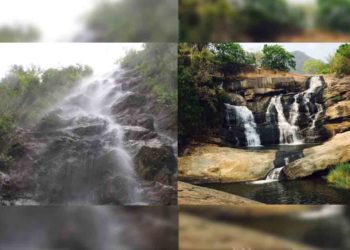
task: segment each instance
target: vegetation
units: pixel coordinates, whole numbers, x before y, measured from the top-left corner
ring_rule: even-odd
[[[144,49],[140,51],[131,51],[121,60],[121,66],[124,68],[135,70],[136,74],[141,75],[145,82],[153,93],[160,99],[163,104],[170,105],[171,109],[177,110],[177,45],[175,44],[161,43],[150,43],[145,45]]]
[[[342,32],[346,33],[350,33],[350,20],[349,16],[350,10],[350,0],[338,0],[334,1],[324,0],[318,0],[317,17],[317,22],[319,27],[328,29],[334,31]]]
[[[15,26],[1,26],[0,29],[0,42],[34,42],[39,40],[40,36],[40,32],[34,27],[29,25],[27,26],[22,26],[19,25]]]
[[[328,174],[327,179],[328,182],[334,184],[339,187],[343,188],[350,189],[350,163],[341,163],[343,164],[339,164]]]
[[[88,16],[86,21],[88,30],[92,36],[92,41],[97,42],[113,42],[124,41],[145,42],[149,41],[170,42],[176,42],[178,39],[178,28],[177,24],[178,12],[178,6],[177,1],[169,0],[164,0],[160,1],[156,0],[124,0],[120,1],[102,1]]]
[[[43,111],[56,102],[80,80],[92,74],[92,69],[88,66],[79,65],[56,69],[54,68],[42,70],[34,66],[27,68],[18,65],[14,65],[3,79],[0,80],[0,167],[8,167],[12,162],[12,157],[10,154],[11,146],[16,145],[17,135],[16,131],[19,126],[23,127],[31,125],[35,120],[39,118]]]
[[[316,74],[326,74],[330,73],[330,71],[329,64],[326,63],[320,60],[313,59],[309,59],[311,60],[306,61],[303,66],[303,70],[305,73]]]
[[[273,70],[281,71],[285,71],[287,72],[296,67],[296,62],[294,56],[283,48],[282,46],[278,45],[264,45],[263,52],[262,63],[262,67]]]
[[[276,40],[280,35],[298,32],[305,27],[305,14],[303,10],[297,7],[291,5],[285,0],[253,0],[237,1],[219,0],[215,1],[209,0],[182,0],[180,3],[180,40],[185,41],[230,41],[234,39],[237,41],[259,41]]]
[[[330,71],[337,74],[350,74],[350,44],[343,44],[341,45],[340,45],[330,63]]]

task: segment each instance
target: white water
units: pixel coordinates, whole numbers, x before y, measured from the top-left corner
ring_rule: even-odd
[[[323,205],[320,209],[307,211],[300,214],[299,217],[303,219],[307,219],[311,220],[315,219],[315,220],[323,218],[329,218],[327,217],[337,216],[342,214],[344,210],[344,206],[336,205]]]
[[[245,106],[236,106],[228,104],[225,104],[226,108],[226,114],[228,122],[229,120],[229,113],[233,111],[236,115],[237,119],[239,119],[239,121],[243,123],[245,131],[246,141],[247,139],[247,145],[250,147],[259,147],[261,146],[261,142],[259,134],[257,132],[257,125],[256,125],[253,113]]]
[[[311,130],[315,128],[316,124],[316,123],[323,112],[324,110],[322,104],[316,103],[317,111],[317,112],[314,117],[312,121],[312,124],[310,128]]]
[[[283,167],[279,167],[281,168],[276,168],[270,171],[266,178],[266,180],[273,180],[278,181],[282,170],[283,170]]]
[[[280,134],[280,139],[279,137],[280,144],[302,144],[303,142],[300,135],[299,127],[288,122],[284,114],[283,110],[283,106],[281,101],[282,95],[278,95],[280,96],[276,96],[272,97],[266,113],[266,117],[271,121],[271,113],[273,108],[275,108],[277,112],[278,116],[278,126]]]
[[[131,180],[136,185],[128,187],[128,194],[126,194],[129,198],[131,204],[137,204],[142,203],[140,195],[141,190],[138,186],[132,159],[128,152],[124,149],[123,140],[124,133],[122,127],[113,118],[110,109],[112,105],[125,96],[130,94],[130,92],[122,91],[121,83],[116,83],[116,78],[119,78],[113,72],[108,74],[85,81],[73,91],[71,95],[66,98],[59,104],[55,107],[61,110],[62,118],[69,120],[73,119],[74,121],[72,126],[65,128],[68,131],[76,127],[80,127],[86,122],[87,126],[96,125],[104,124],[105,128],[102,136],[109,139],[104,141],[104,147],[110,152],[114,153],[116,161],[114,169],[111,174],[111,178],[115,175],[121,174]]]

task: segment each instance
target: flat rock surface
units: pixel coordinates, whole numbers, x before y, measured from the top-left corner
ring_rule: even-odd
[[[248,205],[263,204],[244,198],[231,194],[216,190],[208,188],[193,185],[178,181],[178,204],[181,205]]]
[[[196,183],[208,183],[212,182],[225,183],[229,183],[258,180],[266,177],[270,170],[274,168],[273,162],[276,154],[276,150],[257,151],[215,146],[200,146],[190,151],[189,156],[179,157],[178,161],[179,175],[179,180],[183,180],[187,182]]]

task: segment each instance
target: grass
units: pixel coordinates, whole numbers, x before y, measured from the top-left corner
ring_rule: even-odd
[[[339,187],[341,188],[350,189],[350,163],[343,163],[339,164],[328,174],[327,179],[328,182],[334,184]]]

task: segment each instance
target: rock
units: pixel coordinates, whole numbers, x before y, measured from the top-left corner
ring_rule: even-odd
[[[181,212],[179,217],[179,249],[220,249],[224,250],[241,249],[288,249],[311,250],[316,248],[284,239],[261,231],[255,230],[245,226],[241,226],[237,223],[235,224],[227,222],[220,222],[211,220],[186,213]]]
[[[217,206],[222,205],[256,205],[262,203],[257,202],[244,198],[238,196],[213,189],[197,186],[186,183],[179,181],[178,184],[178,205],[213,205]]]
[[[112,112],[113,114],[117,114],[122,111],[126,109],[135,108],[141,108],[142,106],[146,104],[147,100],[145,96],[141,94],[133,93],[126,96],[119,101],[115,104],[114,104],[112,108]]]
[[[110,178],[102,184],[101,189],[99,192],[100,196],[99,201],[100,204],[112,204],[121,205],[130,204],[131,201],[132,203],[133,197],[128,196],[133,193],[131,189],[135,188],[136,184],[134,180],[123,175],[117,175],[116,177]]]
[[[238,182],[259,180],[265,178],[270,170],[274,168],[273,162],[275,158],[276,150],[268,150],[263,152],[259,151],[251,151],[247,150],[221,147],[207,146],[202,146],[194,149],[190,156],[179,157],[178,161],[179,175],[179,179],[182,180],[195,183],[204,183],[217,182],[221,183]]]
[[[327,108],[326,113],[325,115],[326,119],[331,120],[350,119],[350,101],[343,101],[339,102],[334,105]]]
[[[172,148],[165,146],[158,148],[154,148],[146,146],[143,146],[139,151],[135,158],[135,163],[136,171],[140,177],[146,180],[153,181],[158,181],[165,184],[169,184],[172,183],[172,176],[176,173],[177,167],[176,158],[172,150]]]
[[[255,88],[253,89],[248,89],[245,93],[245,99],[249,101],[253,100],[256,96],[273,96],[281,94],[285,92],[285,90],[281,89],[263,88]]]
[[[93,136],[98,135],[102,133],[106,130],[106,124],[104,123],[100,124],[90,125],[85,126],[81,126],[73,129],[72,132],[80,136]]]
[[[327,133],[329,137],[331,137],[339,133],[342,133],[350,130],[350,121],[343,121],[345,122],[337,123],[325,124],[324,127],[325,128]]]
[[[311,175],[317,172],[322,171],[335,166],[340,163],[350,162],[350,132],[346,132],[341,134],[338,134],[330,140],[326,142],[322,145],[309,148],[303,150],[304,157],[293,162],[286,166],[283,170],[286,175],[288,179],[296,179],[306,177]]]
[[[324,99],[326,103],[327,108],[328,107],[342,100],[350,100],[350,76],[345,76],[347,77],[339,78],[329,77],[325,77],[325,79],[327,83],[327,87],[325,90],[324,95]]]
[[[228,93],[228,97],[230,98],[230,104],[238,106],[246,106],[247,103],[243,96],[242,96],[238,94],[232,93]]]
[[[4,173],[0,172],[0,187],[4,186],[2,185],[7,185],[10,181],[10,176]]]
[[[157,137],[157,133],[151,131],[145,128],[138,126],[123,126],[124,134],[124,138],[127,140],[144,140],[151,139]]]

